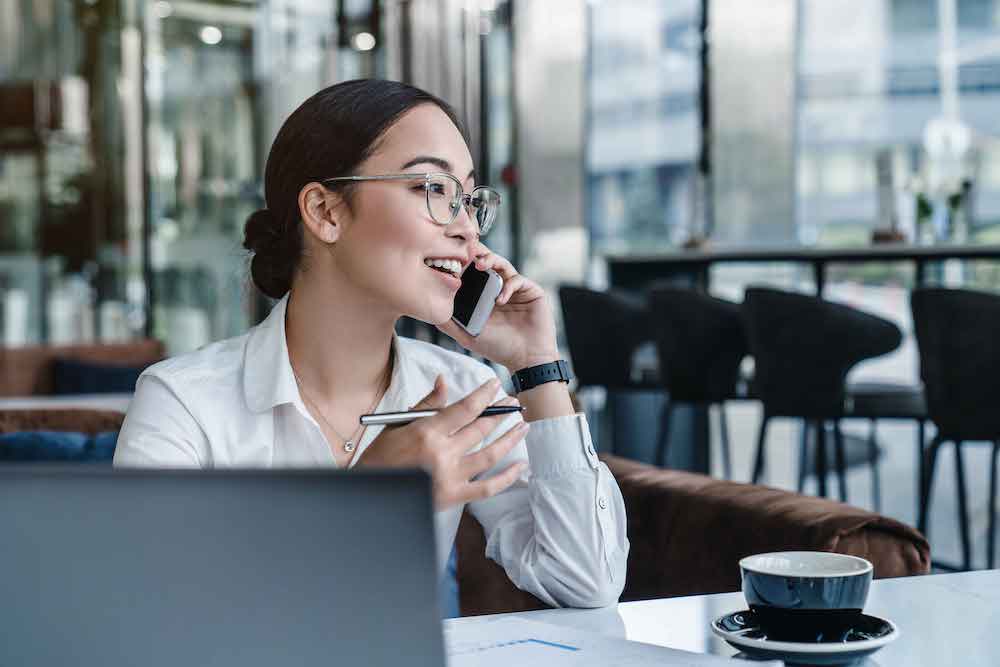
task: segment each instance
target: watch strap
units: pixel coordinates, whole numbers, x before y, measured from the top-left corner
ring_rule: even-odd
[[[566,360],[559,360],[522,369],[512,374],[512,382],[515,394],[528,390],[542,384],[555,381],[568,382],[573,378]]]

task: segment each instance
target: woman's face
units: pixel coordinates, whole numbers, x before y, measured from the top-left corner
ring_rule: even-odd
[[[376,307],[388,308],[397,315],[405,315],[434,324],[445,323],[452,315],[455,294],[460,286],[459,277],[428,266],[428,261],[450,259],[460,262],[462,271],[474,260],[473,253],[478,240],[478,227],[463,208],[450,225],[440,225],[429,216],[422,179],[360,182],[354,188],[351,207],[340,206],[338,224],[343,219],[340,235],[331,250],[336,262],[336,271]],[[374,175],[406,173],[448,172],[462,182],[464,192],[471,192],[474,186],[472,157],[462,135],[444,112],[434,104],[423,104],[407,112],[384,133],[375,151],[357,170],[357,175]]]

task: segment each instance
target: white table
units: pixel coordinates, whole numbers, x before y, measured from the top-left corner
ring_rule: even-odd
[[[892,620],[900,630],[900,638],[859,664],[865,667],[940,667],[954,665],[965,667],[994,667],[1000,664],[1000,570],[881,580],[873,582],[865,612]],[[747,608],[741,593],[732,593],[632,602],[595,610],[549,610],[505,615],[695,652],[729,656],[739,653],[712,634],[708,624],[717,616]],[[478,622],[476,616],[448,621],[457,624]]]
[[[123,412],[127,412],[133,394],[128,393],[114,394],[91,394],[44,396],[28,396],[22,397],[0,398],[0,410],[82,409],[103,410]]]

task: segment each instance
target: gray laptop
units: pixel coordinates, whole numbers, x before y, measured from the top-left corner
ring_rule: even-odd
[[[429,477],[419,471],[254,471],[160,471],[72,468],[7,467],[0,470],[0,665],[89,665],[105,667],[257,667],[341,665],[345,666],[444,665]]]

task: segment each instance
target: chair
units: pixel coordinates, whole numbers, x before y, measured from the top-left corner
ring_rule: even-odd
[[[971,550],[962,445],[968,441],[992,441],[989,492],[987,566],[993,569],[996,521],[997,461],[1000,451],[1000,410],[997,403],[1000,392],[1000,351],[996,348],[1000,337],[1000,296],[975,291],[938,288],[921,288],[911,294],[911,305],[919,351],[921,376],[925,384],[929,416],[937,427],[937,434],[928,448],[918,525],[923,533],[927,528],[931,492],[938,451],[945,442],[954,443],[960,533],[964,569],[971,569]]]
[[[655,462],[662,466],[667,462],[672,414],[677,403],[708,405],[718,404],[718,410],[724,472],[727,479],[732,477],[728,430],[724,402],[735,396],[741,362],[749,350],[739,305],[695,290],[673,287],[658,287],[649,293],[649,322],[658,351],[660,379],[670,398],[663,407]]]
[[[601,292],[578,286],[562,285],[558,290],[567,342],[578,389],[589,387],[601,387],[609,391],[622,390],[653,389],[659,386],[645,386],[632,378],[632,359],[637,346],[650,339],[647,311],[643,300],[631,294],[615,291]],[[604,440],[613,446],[611,440]]]
[[[808,433],[811,428],[816,434],[816,472],[820,495],[827,496],[827,424],[831,422],[833,429],[835,462],[841,501],[847,500],[844,440],[839,421],[846,416],[849,394],[845,379],[851,368],[861,361],[888,353],[897,348],[902,340],[902,334],[896,325],[886,320],[844,305],[828,302],[816,297],[765,288],[751,288],[746,291],[743,307],[751,354],[755,357],[755,392],[762,401],[764,408],[752,478],[753,483],[757,483],[764,469],[766,436],[769,420],[776,417],[793,417],[805,420],[800,457],[800,488],[804,480]]]

